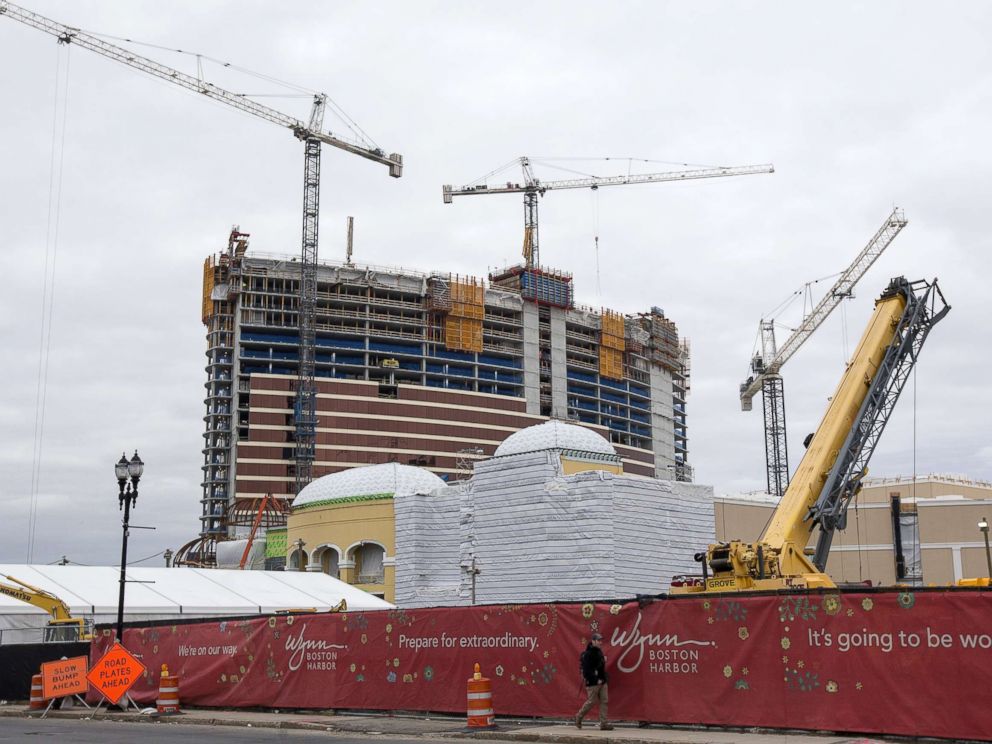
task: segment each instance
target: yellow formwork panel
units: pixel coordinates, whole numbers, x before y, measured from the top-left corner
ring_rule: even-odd
[[[601,317],[602,327],[602,331],[604,335],[610,335],[622,338],[624,337],[624,324],[623,317],[618,313],[608,310],[604,310]]]
[[[608,310],[604,310],[601,316],[601,345],[611,349],[619,350],[621,352],[625,350],[625,337],[624,318],[618,313]]]
[[[599,359],[600,375],[613,379],[620,380],[624,379],[623,360],[623,352],[619,350],[601,346]]]
[[[484,306],[455,301],[453,301],[450,313],[453,316],[470,319],[482,320],[484,316]]]
[[[449,282],[451,302],[450,314],[457,317],[464,318],[482,320],[484,316],[484,305],[485,299],[484,286],[473,279],[467,280],[454,279]]]
[[[608,348],[623,352],[625,349],[625,339],[618,337],[603,334],[600,341],[601,345]]]
[[[451,280],[450,285],[451,298],[453,302],[459,302],[480,306],[484,304],[484,286],[480,284],[474,278],[465,280],[455,279]]]
[[[482,320],[449,316],[445,320],[445,345],[447,349],[478,352],[482,350]]]
[[[214,286],[214,264],[212,258],[209,257],[204,260],[203,277],[203,293],[201,315],[201,320],[205,324],[213,311],[213,307],[211,298]]]

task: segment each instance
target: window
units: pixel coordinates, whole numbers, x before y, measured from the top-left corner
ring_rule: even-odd
[[[308,557],[306,552],[296,549],[290,556],[288,570],[306,570],[308,563]]]
[[[383,563],[385,550],[380,546],[372,543],[364,543],[355,550],[356,583],[363,584],[380,584],[384,582],[384,572]]]
[[[321,571],[335,578],[339,578],[340,573],[339,568],[339,559],[338,552],[332,548],[327,548],[322,551],[320,558]]]
[[[913,584],[922,584],[922,563],[919,532],[918,513],[915,503],[902,503],[899,492],[891,492],[890,496],[896,576],[897,581]]]

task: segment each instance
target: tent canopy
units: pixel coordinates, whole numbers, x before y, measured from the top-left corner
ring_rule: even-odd
[[[124,620],[131,621],[265,614],[280,610],[306,608],[327,611],[346,599],[348,611],[391,609],[394,605],[321,572],[296,572],[150,567],[128,567]],[[73,615],[100,623],[116,621],[120,574],[118,568],[103,566],[0,564],[0,582],[11,583],[3,576],[10,576],[56,595],[68,605]],[[44,627],[48,616],[38,608],[0,593],[0,629]]]

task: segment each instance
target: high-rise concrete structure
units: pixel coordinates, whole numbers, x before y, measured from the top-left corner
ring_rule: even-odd
[[[388,462],[423,466],[447,480],[468,476],[472,461],[488,457],[509,434],[552,417],[591,427],[612,441],[627,473],[690,481],[685,404],[688,387],[688,345],[658,307],[634,316],[576,306],[570,274],[547,269],[516,267],[489,277],[488,286],[479,279],[343,263],[319,266],[316,324],[317,438],[313,477],[357,466]],[[202,317],[207,330],[202,537],[227,535],[227,509],[236,498],[295,494],[294,407],[299,355],[298,313],[299,262],[247,254],[247,236],[234,231],[226,251],[205,261]]]

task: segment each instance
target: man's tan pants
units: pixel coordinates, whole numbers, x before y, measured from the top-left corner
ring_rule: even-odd
[[[587,695],[587,699],[577,714],[576,719],[581,721],[598,700],[599,706],[599,720],[601,724],[606,723],[607,719],[608,691],[606,682],[601,684],[586,687]]]

